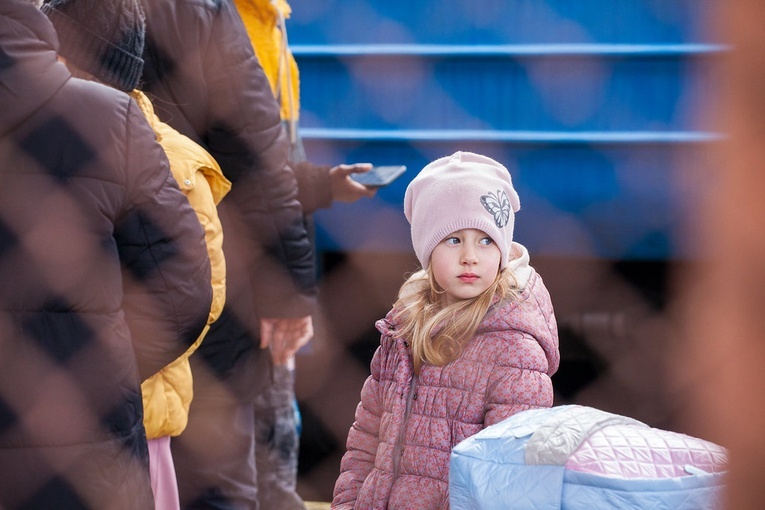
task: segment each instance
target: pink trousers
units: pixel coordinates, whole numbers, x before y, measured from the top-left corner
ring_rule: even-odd
[[[168,436],[159,438],[148,440],[150,464],[151,483],[155,501],[155,510],[180,510],[179,495],[177,482],[170,445],[171,437]]]

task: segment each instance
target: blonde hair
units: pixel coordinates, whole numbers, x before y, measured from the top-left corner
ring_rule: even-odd
[[[414,371],[418,374],[423,363],[429,363],[436,366],[443,366],[459,357],[465,344],[472,338],[496,296],[500,298],[517,297],[517,281],[511,269],[506,268],[499,272],[491,286],[478,296],[447,305],[445,291],[437,284],[431,268],[427,270],[419,270],[408,278],[399,291],[398,298],[394,306],[394,316],[400,324],[397,333],[409,340],[413,357]]]

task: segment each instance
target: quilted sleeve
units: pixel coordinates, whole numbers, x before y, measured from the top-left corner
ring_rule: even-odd
[[[539,274],[535,272],[533,281],[531,297],[527,305],[530,309],[538,311],[532,315],[537,316],[538,327],[534,336],[541,347],[544,351],[547,358],[547,374],[551,376],[558,370],[560,360],[559,341],[557,323],[550,294]]]
[[[218,8],[210,19],[208,38],[210,42],[202,59],[209,94],[208,123],[205,130],[207,147],[233,185],[224,202],[242,223],[237,235],[242,235],[251,289],[261,289],[254,294],[256,311],[260,317],[280,318],[308,316],[315,311],[317,287],[312,244],[305,227],[302,210],[297,198],[297,183],[292,169],[288,163],[289,141],[281,123],[279,108],[266,77],[254,53],[235,7],[229,2],[214,2]]]
[[[332,509],[352,509],[360,489],[374,465],[377,450],[379,443],[379,434],[382,411],[382,404],[380,389],[381,348],[377,348],[371,363],[371,374],[365,382],[361,392],[361,400],[356,409],[355,420],[349,431],[346,446],[346,451],[341,462],[340,475],[335,485],[332,505]]]
[[[495,424],[516,413],[529,409],[549,407],[553,405],[553,391],[551,378],[545,370],[547,365],[544,351],[535,339],[521,336],[510,349],[515,357],[513,364],[502,363],[506,358],[500,359],[495,365],[487,385],[487,390],[484,423],[484,428]]]
[[[508,330],[502,334],[502,340],[495,340],[505,346],[496,350],[497,355],[493,357],[494,365],[487,382],[486,391],[484,425],[485,427],[495,424],[512,415],[525,410],[552,406],[553,402],[552,380],[549,374],[549,363],[546,350],[542,346],[537,338],[524,331]]]
[[[127,125],[126,167],[130,177],[128,185],[130,203],[115,225],[114,235],[123,264],[124,310],[130,329],[142,379],[149,377],[183,353],[197,338],[206,324],[212,301],[211,271],[202,228],[193,210],[170,174],[167,160],[149,125],[132,100],[128,102]]]
[[[493,338],[494,364],[486,388],[485,427],[499,422],[515,413],[529,409],[550,407],[553,403],[553,391],[551,377],[557,370],[560,359],[557,326],[550,296],[540,276],[534,272],[517,305],[510,308],[504,322],[506,327]]]
[[[206,245],[211,267],[213,296],[211,309],[208,318],[208,324],[213,323],[220,315],[225,303],[225,293],[226,271],[225,258],[223,250],[223,231],[214,201],[212,189],[210,184],[204,175],[206,169],[199,169],[195,181],[196,185],[187,192],[187,198],[194,209],[204,230]]]

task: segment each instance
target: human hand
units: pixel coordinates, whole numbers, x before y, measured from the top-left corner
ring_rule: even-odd
[[[367,187],[354,181],[350,178],[350,174],[368,172],[373,166],[368,163],[357,163],[352,165],[342,164],[331,168],[329,172],[332,196],[333,201],[338,201],[350,203],[355,201],[363,197],[372,197],[376,194],[376,189]]]
[[[312,316],[298,318],[260,319],[261,340],[260,345],[261,349],[270,348],[273,364],[278,365],[285,365],[314,335]]]

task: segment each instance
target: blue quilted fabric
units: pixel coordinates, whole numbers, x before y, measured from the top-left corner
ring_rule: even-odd
[[[566,467],[566,457],[586,441],[587,436],[606,427],[641,427],[656,434],[657,442],[668,433],[628,418],[581,406],[559,406],[554,408],[525,411],[487,428],[456,446],[452,453],[450,467],[450,503],[452,510],[486,510],[493,509],[536,510],[598,510],[602,509],[711,510],[720,507],[721,490],[724,484],[723,457],[719,463],[717,472],[709,473],[684,465],[687,475],[661,478],[629,478],[576,471]],[[710,443],[710,449],[724,451],[719,447]]]

